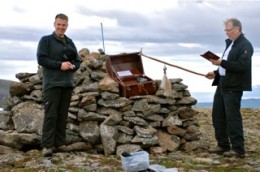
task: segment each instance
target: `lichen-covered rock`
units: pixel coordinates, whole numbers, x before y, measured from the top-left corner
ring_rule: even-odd
[[[199,140],[200,135],[198,122],[196,119],[196,112],[190,107],[197,103],[196,99],[192,98],[181,78],[170,78],[172,93],[170,97],[165,97],[163,89],[158,89],[154,95],[138,95],[127,98],[121,96],[118,81],[111,78],[106,72],[105,66],[107,55],[94,52],[90,53],[88,49],[83,49],[80,53],[82,62],[79,69],[74,74],[74,87],[70,104],[66,131],[68,144],[83,142],[90,146],[86,146],[96,152],[103,152],[105,155],[118,154],[125,148],[129,152],[142,149],[151,149],[155,153],[168,151],[172,152],[184,147],[187,150],[192,150],[197,148],[186,143]],[[3,100],[4,104],[4,111],[0,111],[0,145],[8,146],[19,149],[25,146],[31,145],[40,147],[41,133],[43,119],[44,115],[42,81],[42,69],[39,65],[37,73],[20,73],[15,76],[21,81],[12,83],[9,90],[11,94]],[[160,85],[161,80],[156,80],[156,84]],[[84,146],[77,146],[83,149]],[[155,149],[156,147],[161,149]]]

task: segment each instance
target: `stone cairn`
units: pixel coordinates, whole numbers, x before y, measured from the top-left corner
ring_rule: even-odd
[[[88,49],[84,48],[79,52],[82,61],[80,69],[75,72],[74,78],[75,84],[69,110],[69,114],[67,126],[67,141],[75,150],[86,151],[86,150],[107,155],[119,155],[123,152],[132,152],[140,150],[146,150],[153,154],[158,154],[177,151],[177,150],[192,151],[199,147],[200,134],[198,122],[195,116],[197,112],[191,107],[197,103],[197,100],[191,97],[186,85],[182,84],[182,79],[178,78],[170,79],[172,86],[172,97],[164,97],[164,90],[159,89],[154,95],[143,95],[133,96],[129,98],[121,97],[118,84],[106,74],[105,63],[107,55],[95,52],[89,53]],[[12,82],[9,89],[10,95],[3,100],[4,106],[4,110],[0,111],[0,146],[21,150],[29,150],[35,148],[40,148],[41,134],[44,112],[42,92],[42,71],[40,66],[37,73],[18,73],[16,76],[20,82]],[[155,81],[159,85],[161,80]]]

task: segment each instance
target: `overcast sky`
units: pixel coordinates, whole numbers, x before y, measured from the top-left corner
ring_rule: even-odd
[[[260,15],[260,1],[222,0],[217,1],[203,0],[121,0],[36,0],[0,0],[0,79],[8,79],[15,80],[15,74],[21,72],[37,72],[36,51],[38,42],[43,35],[51,34],[54,29],[53,24],[56,13],[66,13],[69,17],[69,26],[66,35],[73,39],[78,49],[87,48],[91,51],[96,51],[100,48],[103,48],[101,26],[102,22],[103,28],[105,48],[106,54],[116,54],[124,52],[136,52],[143,48],[143,53],[148,55],[191,70],[204,74],[217,68],[199,55],[209,50],[221,55],[224,49],[224,40],[227,38],[224,31],[223,21],[228,18],[232,17],[236,17],[242,22],[243,32],[253,45],[255,50],[253,58],[253,85],[260,85],[260,80],[257,75],[260,71],[260,41],[259,37]],[[188,85],[188,89],[192,92],[214,92],[215,88],[210,86],[212,81],[200,76],[185,72],[168,66],[166,75],[170,78],[183,78],[183,83]],[[162,78],[163,74],[163,64],[143,58],[145,73],[150,77],[156,79]]]

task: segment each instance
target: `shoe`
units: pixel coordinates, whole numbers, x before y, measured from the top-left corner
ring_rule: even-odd
[[[240,153],[233,151],[235,150],[231,150],[229,151],[224,153],[223,156],[226,157],[232,157],[245,158],[245,154],[244,153]]]
[[[58,147],[55,149],[55,152],[69,152],[73,150],[73,148],[74,147],[70,146],[63,145]]]
[[[52,148],[43,148],[42,153],[43,157],[51,157],[53,155],[53,151]]]
[[[219,154],[223,154],[223,153],[228,151],[231,149],[224,148],[217,146],[212,148],[211,148],[207,151],[210,153]]]

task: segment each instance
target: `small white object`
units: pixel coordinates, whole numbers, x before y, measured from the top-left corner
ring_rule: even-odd
[[[148,169],[154,172],[178,172],[178,169],[176,168],[167,168],[161,165],[157,164],[154,164],[150,165]]]
[[[137,152],[131,153],[131,156],[127,156],[125,157],[121,155],[122,166],[125,171],[128,172],[135,172],[145,170],[147,170],[149,166],[149,154],[145,151],[139,151]]]

